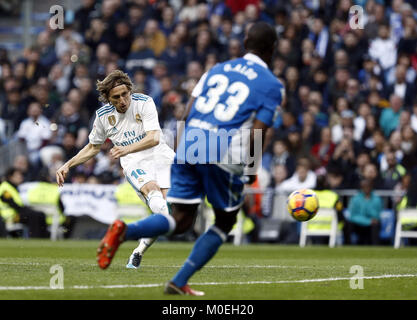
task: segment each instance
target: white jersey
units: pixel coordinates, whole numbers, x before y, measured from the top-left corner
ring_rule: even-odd
[[[154,160],[160,162],[166,160],[167,164],[171,164],[175,154],[173,150],[166,144],[159,124],[157,110],[154,102],[152,98],[143,94],[135,93],[131,95],[131,102],[128,110],[124,113],[117,112],[116,108],[110,104],[105,105],[96,111],[96,118],[94,122],[93,128],[89,136],[89,142],[92,144],[103,144],[107,138],[111,140],[115,146],[126,146],[137,142],[145,137],[147,131],[157,130],[161,131],[159,144],[151,148],[130,154],[120,158],[121,166],[125,169],[133,163],[137,163],[143,160]]]

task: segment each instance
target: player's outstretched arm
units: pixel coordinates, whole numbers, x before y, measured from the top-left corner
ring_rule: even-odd
[[[57,170],[56,175],[56,179],[59,186],[63,186],[66,177],[70,169],[71,168],[83,163],[87,161],[99,153],[101,146],[102,145],[94,145],[90,143],[88,143],[84,148],[79,151],[77,155],[76,155],[65,163],[64,165]]]
[[[146,132],[146,136],[141,140],[130,145],[124,146],[114,146],[110,151],[111,156],[117,159],[131,153],[142,151],[153,147],[159,144],[160,134],[160,130],[151,130]]]

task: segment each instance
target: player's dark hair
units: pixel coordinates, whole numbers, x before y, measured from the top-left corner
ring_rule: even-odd
[[[122,71],[120,70],[114,70],[108,75],[107,75],[105,79],[101,81],[97,81],[97,90],[99,93],[99,99],[101,102],[108,103],[108,96],[111,89],[120,85],[126,85],[128,89],[131,93],[133,85],[128,75]]]
[[[252,25],[249,29],[245,41],[245,46],[246,50],[255,52],[262,55],[273,51],[274,46],[277,40],[277,35],[275,29],[269,24],[265,22],[257,22]]]

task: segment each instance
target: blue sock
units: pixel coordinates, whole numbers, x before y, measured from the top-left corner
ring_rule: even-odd
[[[226,235],[216,227],[212,227],[202,235],[196,242],[190,255],[182,267],[172,280],[172,281],[176,286],[181,287],[187,284],[188,280],[193,274],[204,266],[215,254],[223,242],[222,236],[226,237]]]
[[[142,238],[152,238],[161,235],[166,234],[170,229],[170,224],[167,217],[161,214],[154,214],[144,219],[127,225],[126,235],[125,236],[125,240],[136,240]]]

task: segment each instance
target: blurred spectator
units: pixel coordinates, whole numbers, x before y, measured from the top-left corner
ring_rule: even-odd
[[[329,102],[330,104],[334,104],[336,102],[337,98],[344,96],[346,92],[347,87],[347,83],[350,77],[350,73],[348,69],[345,67],[339,67],[335,70],[334,77],[330,78],[329,83]]]
[[[326,168],[327,175],[329,186],[332,190],[339,190],[346,189],[347,187],[344,183],[344,178],[342,170],[336,166],[329,164]]]
[[[323,19],[320,17],[315,17],[312,22],[309,37],[312,41],[316,52],[318,53],[320,57],[325,58],[328,53],[328,49],[330,48],[329,44],[330,42],[328,29],[324,23]]]
[[[24,120],[22,122],[16,135],[20,139],[26,142],[27,150],[28,148],[30,162],[36,166],[39,161],[39,153],[40,149],[48,143],[51,137],[50,122],[46,117],[41,114],[43,110],[41,104],[35,101],[29,104],[27,113],[28,117]]]
[[[278,192],[282,191],[281,186],[282,183],[290,176],[288,173],[287,167],[285,165],[278,163],[274,163],[272,167],[272,184],[275,188],[277,193]]]
[[[367,5],[371,5],[373,10],[370,13],[368,17],[368,21],[365,26],[365,34],[368,38],[373,40],[374,39],[378,36],[378,32],[379,28],[382,23],[386,22],[386,19],[385,14],[386,14],[384,5],[385,4],[374,1],[373,2],[369,1]]]
[[[403,153],[403,157],[400,163],[406,168],[409,173],[417,164],[417,134],[415,133],[410,125],[407,125],[401,128],[401,149]]]
[[[332,141],[336,144],[338,144],[343,138],[344,134],[344,130],[345,128],[349,128],[353,129],[354,125],[354,112],[348,109],[344,110],[340,113],[341,119],[340,123],[336,124],[332,127],[331,133]]]
[[[291,126],[288,131],[288,144],[289,148],[288,149],[291,155],[292,155],[297,159],[305,157],[307,157],[310,155],[310,151],[307,146],[303,141],[301,136],[301,132],[300,129],[295,126]]]
[[[360,85],[358,80],[354,78],[351,78],[347,81],[346,86],[346,93],[345,95],[349,104],[353,110],[357,111],[360,102],[364,101],[360,92]]]
[[[375,163],[372,162],[365,165],[363,171],[363,178],[367,180],[369,180],[376,186],[383,186],[384,183],[381,177],[377,166]]]
[[[81,34],[80,34],[74,30],[74,26],[70,24],[66,24],[64,28],[61,30],[59,36],[56,38],[55,43],[55,51],[58,58],[59,58],[66,52],[70,52],[72,47],[74,46],[74,42],[78,43],[82,43],[85,41],[84,40]]]
[[[212,36],[209,30],[203,29],[198,32],[195,43],[195,45],[192,51],[190,59],[193,61],[197,61],[201,64],[204,65],[207,58],[207,55],[211,53],[216,53],[216,50],[213,44]]]
[[[415,97],[414,91],[414,87],[412,82],[406,80],[407,71],[407,67],[402,64],[398,64],[395,68],[395,80],[392,84],[388,86],[386,93],[387,99],[393,94],[399,97],[404,101],[404,106],[407,108],[411,108],[413,101]]]
[[[156,63],[156,58],[154,53],[151,49],[147,47],[146,40],[145,36],[141,35],[137,35],[134,40],[132,45],[131,52],[128,56],[126,60],[126,70],[129,74],[133,76],[134,72],[139,68],[144,69],[148,73],[150,73]]]
[[[187,23],[195,21],[197,19],[198,7],[198,1],[196,0],[187,0],[186,2],[185,0],[185,5],[183,6],[178,14],[178,20],[180,21],[184,21]]]
[[[164,61],[167,67],[169,74],[175,77],[179,77],[183,75],[186,68],[187,54],[185,50],[181,45],[179,37],[176,33],[171,33],[168,37],[168,43],[167,47],[164,51],[161,56],[161,60]]]
[[[298,160],[295,172],[291,177],[285,180],[278,186],[276,190],[282,192],[286,192],[290,193],[298,189],[308,188],[309,189],[314,189],[316,185],[316,176],[314,172],[310,170],[311,165],[309,160],[306,158],[302,158]]]
[[[74,105],[69,101],[65,101],[61,107],[60,112],[55,120],[58,127],[57,135],[55,138],[55,143],[61,144],[63,140],[65,133],[69,132],[73,133],[76,137],[76,145],[79,149],[84,146],[88,136],[88,130],[86,125],[81,118],[79,113]]]
[[[21,154],[16,156],[13,161],[13,167],[21,172],[23,176],[25,182],[35,181],[39,179],[39,173],[34,166],[30,163],[29,158],[25,155]]]
[[[358,244],[376,245],[379,243],[380,215],[382,211],[382,201],[380,197],[373,192],[373,183],[369,180],[365,179],[361,181],[361,191],[350,200],[348,209],[349,211],[349,218],[347,219],[345,227],[347,229],[346,236],[344,240],[344,244],[352,244],[351,238],[352,232],[358,235]]]
[[[302,114],[302,138],[309,147],[313,147],[314,145],[320,141],[322,128],[316,123],[316,119],[314,113],[309,111],[307,111]]]
[[[416,29],[417,25],[416,18],[412,16],[406,16],[408,17],[404,17],[404,24],[403,35],[400,40],[398,44],[398,52],[400,53],[404,53],[412,55],[415,54],[415,49],[417,45],[417,31]]]
[[[336,147],[331,138],[331,131],[329,127],[325,127],[321,129],[321,137],[319,142],[312,147],[311,152],[314,160],[317,167],[326,167],[332,157]]]
[[[82,0],[82,2],[81,7],[78,8],[75,13],[74,18],[76,29],[79,33],[84,34],[88,28],[89,26],[90,21],[95,8],[96,1],[94,0]]]
[[[6,93],[5,100],[1,112],[1,118],[5,120],[9,120],[12,130],[15,131],[18,129],[21,123],[26,116],[27,105],[22,101],[21,93],[17,87],[14,86],[9,88],[5,88]]]
[[[1,187],[2,192],[0,195],[0,211],[1,215],[6,222],[10,224],[15,223],[20,223],[25,225],[28,229],[30,238],[48,238],[48,232],[44,213],[42,212],[36,211],[29,207],[24,205],[18,190],[19,185],[24,182],[22,173],[17,169],[11,168],[6,171],[5,177],[5,181],[2,182]]]
[[[39,78],[47,75],[47,70],[40,62],[40,49],[39,47],[34,45],[27,49],[25,55],[26,60],[25,61],[26,65],[25,72],[25,76],[30,85],[36,83]]]
[[[355,166],[355,155],[353,143],[352,139],[345,137],[340,142],[335,148],[332,156],[330,160],[331,164],[340,168],[344,174],[344,183],[349,187],[351,187],[354,178],[353,174]]]
[[[364,180],[365,172],[364,174],[365,168],[366,166],[371,163],[371,158],[368,152],[364,151],[362,151],[357,155],[356,159],[356,163],[355,161],[356,166],[352,177],[352,186],[350,187],[357,189],[360,187],[360,182],[363,178]]]
[[[61,146],[63,150],[64,154],[63,161],[64,163],[75,156],[78,152],[80,150],[76,145],[76,135],[72,132],[66,132],[63,137]]]
[[[65,76],[63,67],[59,64],[55,64],[51,69],[51,70],[48,76],[49,81],[54,84],[59,94],[64,95],[66,94],[70,86],[70,81],[69,77]]]
[[[164,34],[159,28],[158,22],[155,20],[151,19],[146,22],[146,23],[144,31],[144,34],[148,48],[151,49],[156,57],[159,57],[165,49],[167,44],[167,40],[165,35]]]
[[[354,131],[354,140],[359,142],[362,141],[363,136],[366,129],[366,121],[367,117],[371,115],[372,111],[368,103],[366,102],[361,102],[359,105],[357,115],[353,121]]]
[[[118,21],[115,26],[115,33],[111,42],[111,47],[113,52],[117,54],[120,59],[126,59],[130,51],[133,40],[133,36],[129,24],[125,21]]]
[[[368,49],[367,43],[361,43],[357,35],[353,31],[349,31],[344,34],[343,41],[341,48],[345,50],[349,60],[349,64],[351,69],[356,71],[360,69],[362,65],[363,56],[364,56]]]
[[[175,11],[172,6],[167,6],[163,8],[162,13],[162,20],[160,23],[160,30],[164,33],[167,38],[170,34],[172,34],[175,28],[175,24],[176,20]]]
[[[107,28],[107,27],[103,20],[97,17],[90,19],[89,28],[85,31],[84,36],[86,45],[88,45],[91,50],[93,56],[95,55],[97,47],[101,43],[108,43],[111,39],[111,35]]]
[[[42,107],[43,111],[43,115],[49,119],[54,115],[58,108],[60,101],[60,99],[54,95],[54,91],[51,87],[49,82],[47,78],[40,78],[40,81],[29,88],[30,96],[40,103]]]
[[[53,44],[50,33],[46,31],[42,31],[38,36],[37,41],[37,45],[39,46],[40,54],[40,61],[39,59],[40,64],[47,68],[50,68],[53,64],[57,62],[58,59],[55,51],[55,47]]]
[[[378,62],[381,67],[383,71],[387,71],[394,66],[397,58],[397,54],[395,41],[390,37],[390,28],[388,24],[384,23],[379,25],[378,36],[375,40],[371,41],[369,51],[369,55]]]
[[[128,21],[134,35],[137,35],[142,33],[146,22],[146,17],[145,8],[142,6],[134,2],[131,2],[128,11]]]
[[[371,84],[370,83],[372,78],[375,77],[379,78],[379,77],[381,73],[381,69],[376,60],[369,55],[370,54],[365,54],[363,57],[362,67],[360,69],[358,73],[358,78],[362,86],[362,90],[369,92]]]
[[[406,53],[402,53],[398,55],[397,66],[403,66],[405,69],[405,81],[412,84],[415,80],[417,75],[417,71],[413,68],[411,59],[411,55],[405,54]],[[396,80],[397,74],[397,70],[396,68],[392,68],[390,72],[387,75],[387,85],[392,85]],[[401,72],[400,71],[400,76],[402,76]]]
[[[295,170],[296,161],[294,157],[289,153],[288,148],[288,142],[285,140],[277,140],[273,142],[272,150],[271,167],[271,171],[276,165],[281,164],[279,165],[284,165],[286,169],[286,175],[289,176],[293,175],[293,174]]]
[[[90,73],[94,81],[99,80],[103,80],[106,75],[106,68],[107,64],[111,61],[111,51],[110,46],[106,43],[102,42],[104,43],[101,43],[97,46],[96,55],[95,59],[90,66]]]
[[[388,167],[381,172],[381,176],[383,180],[383,186],[379,186],[377,187],[390,190],[394,190],[398,183],[400,183],[403,177],[406,173],[405,169],[402,165],[398,163],[395,153],[390,147],[386,153],[386,159]]]
[[[385,137],[388,137],[391,133],[391,132],[397,128],[400,116],[401,111],[403,106],[403,100],[399,96],[395,94],[391,94],[390,99],[390,107],[383,110],[381,114],[379,124],[384,133]]]

